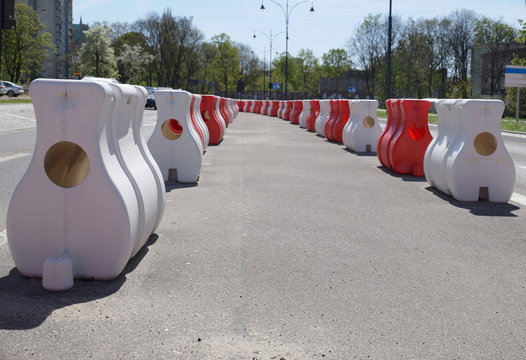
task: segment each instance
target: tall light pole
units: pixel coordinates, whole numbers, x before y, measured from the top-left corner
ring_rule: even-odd
[[[390,98],[391,96],[391,54],[392,32],[392,0],[389,0],[389,5],[388,28],[388,37],[387,60],[387,71],[386,92],[386,100]]]
[[[269,58],[270,56],[269,64],[270,62],[269,71],[269,83],[272,84],[272,44],[274,39],[279,35],[284,33],[285,32],[281,32],[273,36],[272,34],[272,30],[270,30],[270,36],[265,33],[254,29],[254,33],[253,38],[257,38],[256,33],[257,32],[263,34],[269,41],[270,49]],[[269,86],[269,99],[273,99],[271,97],[271,89]]]
[[[279,6],[282,10],[285,17],[286,31],[286,57],[285,80],[285,95],[288,99],[288,42],[289,38],[288,33],[288,29],[290,16],[293,10],[299,5],[310,1],[307,0],[301,1],[293,5],[289,10],[289,2],[290,1],[286,0],[286,4],[285,9],[281,4],[274,0],[268,0]],[[263,0],[261,5],[260,10],[266,10],[263,2]],[[313,7],[313,2],[311,2],[311,7],[309,11],[313,12],[315,11]]]
[[[263,67],[263,77],[262,98],[263,100],[265,95],[266,77],[266,48],[264,48],[262,52],[263,54],[263,59],[262,63]],[[256,49],[256,50],[261,51],[260,49]],[[254,53],[253,50],[252,53]],[[271,54],[270,55],[271,57]]]

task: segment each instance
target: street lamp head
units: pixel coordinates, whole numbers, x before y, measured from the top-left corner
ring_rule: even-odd
[[[254,38],[256,38],[256,34],[254,32],[253,37]]]
[[[261,5],[260,10],[265,10],[264,3],[263,5],[263,0],[262,0],[262,4]]]
[[[313,1],[311,4],[311,7],[309,11],[312,12],[314,12],[315,11],[313,5]]]

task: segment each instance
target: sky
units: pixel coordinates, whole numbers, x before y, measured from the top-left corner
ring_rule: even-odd
[[[262,60],[264,54],[268,62],[270,43],[268,38],[272,30],[274,39],[272,43],[273,55],[285,51],[285,34],[274,35],[285,31],[285,16],[280,7],[269,0],[263,0],[266,10],[260,10],[262,0],[73,0],[73,22],[77,24],[82,16],[82,23],[89,24],[96,22],[125,22],[132,23],[145,17],[150,12],[161,14],[165,9],[170,8],[174,16],[182,16],[193,17],[193,24],[204,33],[206,41],[213,36],[224,32],[235,41],[251,46]],[[344,48],[347,40],[352,36],[354,30],[368,14],[389,14],[389,0],[318,0],[301,3],[290,12],[289,21],[289,52],[294,56],[302,49],[311,49],[318,58],[331,49]],[[526,5],[524,0],[392,0],[392,14],[401,17],[404,21],[411,17],[414,19],[448,15],[455,10],[463,8],[470,9],[481,15],[502,20],[512,26],[518,27],[517,18],[526,19]],[[301,1],[289,0],[289,9]],[[274,0],[284,7],[287,0]],[[309,12],[312,5],[316,11]],[[256,30],[256,39],[252,38]]]

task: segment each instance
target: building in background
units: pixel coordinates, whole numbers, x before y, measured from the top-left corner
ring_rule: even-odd
[[[72,37],[72,0],[16,0],[16,2],[23,3],[30,6],[36,10],[41,20],[46,27],[46,31],[52,35],[53,43],[56,47],[56,53],[51,52],[43,67],[42,77],[53,78],[62,78],[66,79],[72,77],[72,53],[71,49]]]
[[[365,79],[365,72],[361,70],[347,70],[343,78],[320,78],[318,84],[318,95],[322,98],[355,98],[364,99],[368,98],[367,93],[367,85]],[[355,92],[351,94],[348,89],[353,89]]]
[[[471,97],[476,98],[483,98],[491,96],[491,74],[493,70],[494,95],[495,99],[506,94],[504,82],[505,65],[511,65],[511,61],[516,55],[526,59],[526,44],[513,42],[511,43],[502,43],[492,53],[487,45],[480,45],[472,48],[471,74],[472,80],[472,84]]]

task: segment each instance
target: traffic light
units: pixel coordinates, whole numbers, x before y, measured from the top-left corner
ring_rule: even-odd
[[[14,18],[14,0],[2,0],[2,14],[1,19],[2,23],[1,25],[2,29],[6,29],[15,30],[16,28],[16,21]]]

